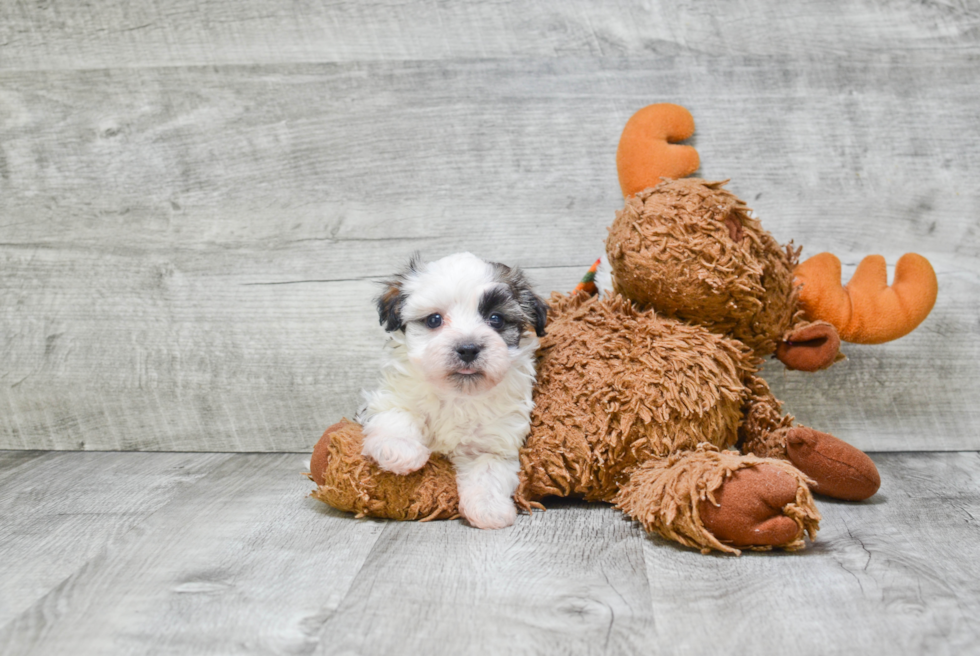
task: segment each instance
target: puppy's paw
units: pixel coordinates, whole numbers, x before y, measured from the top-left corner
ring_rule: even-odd
[[[362,454],[372,459],[384,470],[401,475],[409,474],[422,468],[428,460],[431,451],[416,439],[389,435],[379,432],[365,430],[365,438],[363,443]]]
[[[517,515],[517,509],[511,497],[503,497],[484,491],[477,491],[471,490],[467,492],[460,490],[459,512],[474,527],[484,529],[498,529],[510,526],[515,522]]]

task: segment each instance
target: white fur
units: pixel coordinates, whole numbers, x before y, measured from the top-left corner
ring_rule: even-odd
[[[530,429],[535,355],[539,343],[533,332],[525,330],[518,345],[510,348],[478,312],[479,299],[486,290],[500,284],[494,277],[492,265],[465,252],[425,265],[418,273],[408,275],[401,286],[406,299],[401,311],[406,329],[391,333],[382,370],[379,390],[366,394],[367,406],[359,417],[365,431],[363,453],[388,471],[404,475],[423,467],[431,452],[446,454],[456,467],[461,514],[475,527],[500,528],[513,524],[517,513],[512,497],[518,483],[518,453]],[[484,346],[472,368],[453,361],[456,345],[472,340]],[[443,325],[435,331],[426,327],[423,320],[435,312],[443,316]],[[475,369],[481,374],[462,378],[456,371]]]
[[[605,255],[602,257],[594,279],[598,294],[601,296],[605,294],[612,293],[613,287],[611,268]]]

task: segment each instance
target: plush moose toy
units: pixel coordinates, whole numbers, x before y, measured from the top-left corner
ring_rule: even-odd
[[[937,295],[937,278],[928,260],[909,252],[898,260],[893,286],[888,287],[885,260],[876,254],[863,259],[846,288],[841,286],[841,262],[830,253],[819,254],[797,266],[800,249],[779,245],[737,197],[721,188],[724,183],[682,178],[698,169],[699,157],[692,147],[667,143],[688,138],[694,133],[693,117],[683,107],[666,103],[644,107],[631,118],[624,129],[617,153],[617,163],[626,204],[611,227],[606,247],[615,289],[638,304],[741,340],[760,356],[775,355],[789,368],[816,372],[843,358],[839,353],[840,340],[870,345],[897,339],[915,329],[931,311]],[[662,178],[677,179],[653,187]]]
[[[658,180],[690,174],[698,165],[692,148],[667,143],[689,137],[694,127],[685,109],[670,105],[644,108],[627,124],[617,157],[626,201],[610,230],[607,246],[616,295],[553,294],[547,334],[541,341],[531,432],[521,453],[521,481],[514,500],[528,512],[553,495],[613,503],[652,532],[703,551],[803,547],[805,534],[814,537],[820,518],[810,490],[840,499],[861,500],[875,494],[881,479],[867,455],[828,434],[793,424],[758,373],[762,356],[776,352],[791,367],[817,371],[838,359],[838,334],[880,341],[907,333],[928,314],[935,297],[935,277],[926,260],[913,259],[889,289],[883,276],[872,285],[853,281],[846,290],[833,285],[834,263],[825,257],[807,261],[794,273],[797,251],[777,244],[739,200],[715,183],[698,180]],[[312,496],[336,508],[358,514],[407,520],[447,519],[459,516],[455,477],[449,461],[435,454],[421,470],[402,477],[382,470],[362,453],[360,425],[344,420],[327,429],[314,449],[310,475],[318,486]],[[876,319],[891,308],[905,324],[868,323],[868,302]]]

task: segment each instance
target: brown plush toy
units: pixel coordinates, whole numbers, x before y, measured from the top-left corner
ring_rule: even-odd
[[[693,172],[699,162],[689,146],[668,145],[666,140],[685,139],[693,134],[693,120],[687,110],[676,105],[660,104],[641,109],[629,120],[620,140],[617,162],[626,203],[609,230],[607,248],[614,289],[638,304],[741,340],[761,356],[775,354],[788,368],[809,371],[824,369],[840,359],[840,340],[865,344],[884,343],[909,333],[927,317],[937,298],[937,278],[929,262],[920,255],[908,253],[898,261],[894,285],[888,287],[884,259],[874,254],[861,262],[847,288],[841,286],[841,261],[825,252],[797,266],[800,249],[778,244],[741,200],[721,187],[726,183],[695,179],[659,180],[663,177],[678,178]]]
[[[642,287],[638,266],[624,267],[613,264],[618,295],[600,297],[581,292],[565,296],[553,293],[547,334],[541,341],[532,428],[521,454],[521,481],[514,500],[524,509],[540,508],[548,496],[569,496],[613,503],[648,529],[675,541],[707,551],[738,552],[739,548],[802,548],[805,534],[813,538],[820,520],[810,490],[843,499],[860,500],[875,494],[880,482],[873,462],[863,453],[830,435],[793,424],[758,373],[768,337],[751,343],[734,338],[739,326],[796,321],[800,308],[769,310],[765,301],[712,304],[723,287],[701,288],[701,298],[716,311],[715,332],[695,321],[665,316],[643,307],[652,303],[629,286]],[[362,455],[360,426],[345,420],[328,428],[314,449],[310,474],[318,486],[312,495],[331,506],[358,514],[407,520],[447,519],[458,516],[454,471],[447,460],[436,455],[420,470],[403,477],[383,471]],[[646,207],[647,200],[679,193],[698,214],[707,205],[734,246],[724,245],[731,260],[719,261],[717,247],[693,240],[672,242],[670,255],[687,247],[686,265],[735,262],[739,251],[760,259],[780,249],[732,196],[725,214],[714,201],[714,193],[728,198],[719,184],[685,180],[690,187],[668,183],[629,198],[607,241],[611,262],[636,262],[634,254],[657,251],[661,237],[644,236],[643,222],[622,220],[632,209]],[[677,224],[680,235],[703,229],[694,224]],[[791,273],[793,260],[786,248],[787,260],[775,259]],[[795,298],[790,277],[787,302]],[[746,278],[735,276],[735,286],[741,288]],[[670,287],[648,277],[651,286]],[[670,200],[671,212],[684,205]]]

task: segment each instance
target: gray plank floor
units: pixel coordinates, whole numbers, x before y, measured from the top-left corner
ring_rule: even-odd
[[[608,506],[556,501],[547,512],[520,517],[515,527],[491,533],[472,529],[457,521],[422,524],[353,519],[304,496],[311,488],[299,454],[201,454],[0,452],[0,647],[3,654],[100,653],[246,654],[327,653],[707,654],[928,654],[975,653],[980,634],[980,568],[976,548],[980,510],[980,456],[976,453],[875,453],[883,488],[870,502],[853,504],[820,500],[824,519],[817,540],[801,553],[751,553],[741,557],[709,556],[651,537]]]

